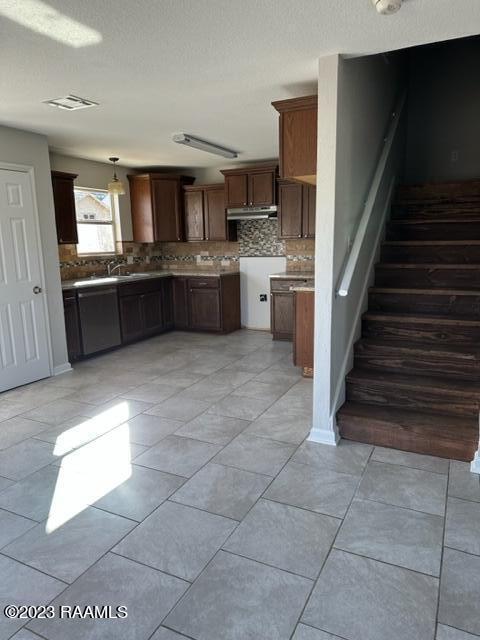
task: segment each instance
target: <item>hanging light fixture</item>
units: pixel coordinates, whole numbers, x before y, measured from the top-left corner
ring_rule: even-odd
[[[125,195],[125,188],[122,182],[118,178],[116,174],[116,167],[115,163],[120,159],[117,157],[110,157],[109,159],[113,164],[114,169],[113,172],[113,176],[112,180],[108,184],[108,192],[112,195]]]

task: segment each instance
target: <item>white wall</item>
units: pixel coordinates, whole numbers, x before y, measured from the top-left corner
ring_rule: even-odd
[[[64,323],[63,303],[61,291],[57,240],[47,140],[45,136],[10,128],[0,126],[0,158],[2,162],[34,166],[36,196],[39,213],[40,230],[43,253],[47,300],[49,315],[53,362],[54,368],[61,369],[68,361]]]
[[[479,79],[480,59],[480,38],[452,41],[415,49],[410,53],[410,66],[408,137],[406,164],[406,180],[411,183],[430,181],[466,180],[480,177],[480,83]],[[458,151],[458,161],[452,161],[452,151]]]
[[[95,189],[106,189],[108,184],[111,180],[113,173],[112,163],[104,163],[51,153],[50,160],[52,170],[55,170],[78,174],[79,175],[75,181],[75,186]],[[121,166],[117,166],[117,177],[124,183],[126,190],[126,194],[118,197],[121,234],[116,240],[128,241],[132,241],[133,237],[128,179],[127,174],[132,174],[137,172]]]
[[[336,297],[335,292],[349,249],[349,243],[353,240],[383,145],[395,101],[405,83],[404,68],[401,56],[374,56],[347,60],[336,54],[319,60],[318,114],[316,258],[315,367],[314,394],[314,421],[311,439],[332,443],[336,438],[334,423],[335,410],[343,401],[344,378],[352,363],[351,343],[360,332],[359,314],[366,305],[366,285],[372,274],[369,270],[380,217],[393,172],[399,172],[399,155],[403,146],[397,149],[395,166],[389,166],[358,263],[349,295],[345,298]]]

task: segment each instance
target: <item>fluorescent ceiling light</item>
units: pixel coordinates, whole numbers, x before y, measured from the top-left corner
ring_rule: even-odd
[[[5,17],[33,31],[74,48],[95,45],[102,41],[102,36],[100,32],[62,13],[50,5],[40,0],[0,0],[0,15]]]
[[[47,100],[43,102],[50,106],[62,109],[69,110],[75,110],[98,106],[96,102],[83,98],[70,94],[70,95],[63,97]]]
[[[234,158],[238,157],[238,153],[234,151],[206,141],[188,134],[180,133],[182,134],[174,134],[172,138],[174,142],[188,146],[210,153],[222,156],[228,158]]]

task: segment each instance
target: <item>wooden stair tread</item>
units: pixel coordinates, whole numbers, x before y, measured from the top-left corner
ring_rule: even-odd
[[[408,324],[422,324],[426,323],[437,324],[444,324],[450,326],[454,326],[458,325],[472,327],[480,327],[480,320],[473,320],[470,318],[453,318],[445,316],[427,315],[418,315],[405,313],[385,312],[378,313],[371,311],[364,312],[363,318],[378,321],[389,321],[404,322]]]
[[[425,295],[444,295],[453,296],[457,295],[468,296],[480,296],[480,291],[476,290],[458,289],[428,288],[430,289],[393,287],[374,287],[369,288],[369,292],[374,293],[385,293]]]
[[[366,338],[362,337],[357,341],[356,345],[362,345],[374,347],[379,349],[400,351],[410,353],[420,353],[450,356],[452,355],[472,360],[478,360],[480,352],[480,344],[478,348],[460,345],[441,345],[424,343],[420,342],[414,343],[400,339],[372,338]]]
[[[480,382],[474,382],[450,378],[418,376],[419,375],[405,375],[387,372],[377,372],[354,368],[346,375],[346,381],[354,383],[371,382],[378,385],[391,386],[401,389],[411,389],[416,390],[421,389],[436,392],[440,391],[446,395],[468,397],[474,400],[480,400]]]
[[[417,263],[411,262],[405,263],[379,262],[375,267],[390,269],[422,269],[426,270],[430,269],[447,270],[459,269],[470,270],[480,270],[480,263],[464,263],[460,264],[448,263]]]
[[[458,437],[460,431],[475,443],[478,439],[478,419],[468,417],[448,415],[442,415],[439,420],[439,414],[430,413],[371,405],[367,405],[347,401],[337,413],[337,417],[351,416],[370,421],[384,423],[415,431],[421,430],[430,432],[434,436],[447,434]]]
[[[424,225],[443,224],[441,225],[450,224],[467,224],[476,222],[480,222],[480,215],[475,217],[447,218],[401,218],[390,220],[388,224],[393,225]]]
[[[480,246],[480,240],[386,240],[381,244],[389,246],[438,246],[448,246],[452,245],[457,246]]]

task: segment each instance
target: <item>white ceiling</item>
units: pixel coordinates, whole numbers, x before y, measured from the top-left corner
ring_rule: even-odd
[[[105,161],[111,154],[119,155],[124,166],[212,167],[222,165],[221,158],[171,142],[172,132],[187,132],[240,151],[239,162],[271,158],[277,155],[277,117],[270,101],[316,92],[316,70],[318,57],[336,52],[354,55],[387,51],[425,43],[477,34],[480,29],[480,0],[406,0],[400,12],[393,16],[378,16],[369,0],[135,0],[0,0],[0,123],[46,134],[53,149],[65,154]],[[45,100],[72,93],[101,103],[97,108],[70,112],[55,109],[41,103]]]

